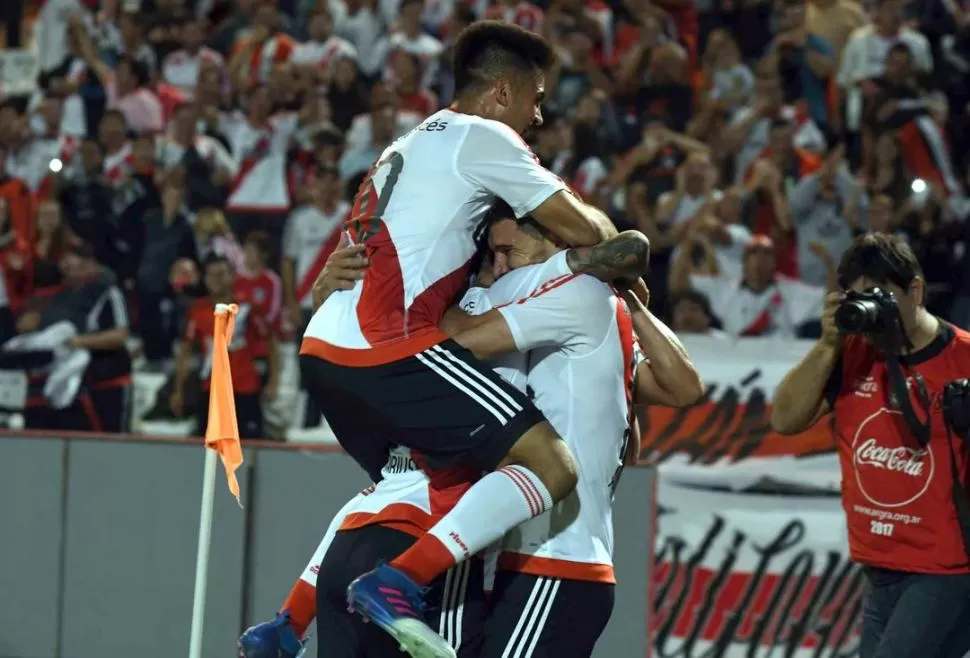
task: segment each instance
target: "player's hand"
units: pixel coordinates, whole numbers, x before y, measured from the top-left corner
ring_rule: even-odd
[[[828,293],[825,298],[821,322],[822,326],[822,334],[821,341],[830,346],[837,347],[841,344],[841,335],[835,324],[835,313],[841,301],[846,297],[842,291]]]
[[[357,282],[364,278],[364,274],[369,262],[365,254],[366,248],[362,245],[350,245],[348,236],[343,233],[337,247],[328,259],[326,264],[314,284],[312,293],[314,308],[318,308],[329,296],[333,291],[353,289]]]
[[[184,408],[184,397],[182,391],[177,389],[172,391],[170,398],[170,409],[176,418],[181,418]]]

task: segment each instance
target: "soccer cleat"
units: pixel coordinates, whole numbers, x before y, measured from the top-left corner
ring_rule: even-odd
[[[304,652],[305,646],[290,624],[289,612],[285,611],[277,615],[275,620],[258,624],[247,629],[239,639],[237,644],[239,658],[300,658]]]
[[[422,612],[424,608],[422,588],[402,572],[386,564],[380,564],[377,568],[359,577],[349,585],[347,592],[349,606],[393,637],[402,650],[414,658],[456,658],[456,653],[449,643],[431,629],[424,621]]]

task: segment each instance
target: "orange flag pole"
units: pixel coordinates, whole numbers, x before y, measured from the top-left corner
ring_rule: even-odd
[[[234,400],[228,352],[234,329],[234,317],[238,308],[233,304],[217,304],[215,310],[215,326],[213,340],[208,423],[205,441],[206,448],[195,582],[190,634],[189,658],[202,658],[202,645],[210,544],[213,520],[214,496],[217,466],[216,455],[220,456],[226,471],[229,488],[241,508],[239,485],[235,473],[243,461]]]

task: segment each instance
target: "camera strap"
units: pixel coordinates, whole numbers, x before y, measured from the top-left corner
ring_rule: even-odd
[[[912,406],[909,389],[900,363],[896,355],[890,352],[886,352],[887,369],[893,396],[897,406],[920,445],[925,448],[930,440],[931,428],[930,402],[925,383],[919,373],[914,373],[913,379],[916,381],[917,395],[926,412],[926,423],[920,420]]]
[[[944,423],[946,429],[947,445],[950,458],[952,480],[951,493],[961,531],[965,553],[970,561],[970,498],[967,491],[964,487],[959,471],[954,450],[951,430],[948,424]]]

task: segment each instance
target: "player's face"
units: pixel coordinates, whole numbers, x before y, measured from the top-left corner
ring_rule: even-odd
[[[491,225],[489,236],[489,246],[493,254],[493,264],[492,271],[495,279],[512,270],[545,261],[547,254],[545,247],[544,240],[525,231],[512,219],[505,219]]]
[[[545,81],[544,74],[538,73],[518,76],[516,83],[510,91],[505,109],[505,115],[500,119],[521,135],[526,135],[530,130],[541,126],[543,122],[541,105],[545,97]]]

